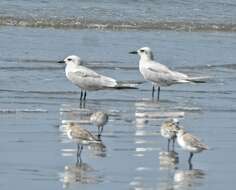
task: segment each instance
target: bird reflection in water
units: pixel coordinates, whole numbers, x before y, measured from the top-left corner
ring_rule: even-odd
[[[197,169],[190,169],[188,170],[176,170],[175,174],[174,175],[174,189],[182,189],[180,190],[189,189],[194,189],[198,186],[202,185],[203,184],[203,180],[205,176],[205,174],[203,170]]]
[[[160,164],[160,170],[167,171],[167,175],[166,175],[165,179],[162,180],[160,184],[159,189],[178,189],[183,190],[188,189],[194,189],[198,186],[202,185],[205,174],[203,170],[197,169],[193,169],[191,164],[190,166],[189,164],[189,168],[185,170],[181,170],[177,168],[177,164],[179,163],[179,158],[177,153],[173,151],[168,151],[170,152],[160,152],[159,156]],[[162,176],[165,174],[163,172]]]
[[[99,140],[101,140],[100,143],[92,143],[89,145],[88,146],[88,150],[94,155],[100,157],[106,157],[106,147],[103,143],[101,139]]]
[[[60,180],[63,184],[63,188],[67,188],[73,184],[79,183],[80,184],[97,184],[103,182],[103,177],[102,175],[98,175],[98,172],[93,168],[89,165],[87,163],[81,162],[82,163],[77,163],[73,165],[67,165],[64,167],[64,171],[61,175]]]
[[[162,190],[173,189],[173,177],[175,172],[177,168],[177,163],[178,165],[179,161],[178,153],[174,151],[162,151],[159,153],[160,169],[161,174],[160,177],[160,182],[158,186],[158,189]]]
[[[148,123],[155,124],[160,123],[160,120],[164,118],[183,118],[185,113],[181,111],[171,110],[173,107],[170,109],[169,104],[164,104],[164,102],[161,108],[160,104],[153,104],[153,102],[151,101],[147,101],[143,100],[135,103],[136,110],[135,115],[136,123],[136,127],[141,127],[139,128],[146,127],[144,126]],[[173,124],[178,124],[174,122],[173,122]]]
[[[176,165],[180,162],[179,161],[178,153],[174,151],[170,151],[166,152],[167,151],[163,151],[159,153],[160,167],[161,171],[163,169],[176,169]]]
[[[79,103],[81,109],[85,109],[86,107],[86,101],[80,101],[80,105]]]

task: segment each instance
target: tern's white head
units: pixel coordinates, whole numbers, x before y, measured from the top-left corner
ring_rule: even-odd
[[[59,61],[59,63],[65,63],[67,65],[72,65],[76,66],[81,64],[81,60],[79,56],[73,55],[71,55],[67,57],[62,61]]]
[[[140,56],[141,60],[154,60],[154,57],[152,51],[149,47],[143,47],[141,48],[136,51],[130,52],[132,54],[138,54]]]

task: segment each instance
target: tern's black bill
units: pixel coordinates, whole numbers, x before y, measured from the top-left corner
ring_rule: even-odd
[[[139,52],[135,51],[131,51],[131,52],[128,53],[130,54],[137,54]]]
[[[65,61],[63,60],[59,61],[56,63],[65,63]]]

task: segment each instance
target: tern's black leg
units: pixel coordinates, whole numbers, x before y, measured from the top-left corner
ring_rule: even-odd
[[[80,108],[83,109],[85,108],[85,101],[82,101],[81,99],[80,104]]]
[[[157,97],[157,101],[159,101],[160,95],[160,86],[158,86],[158,92]]]
[[[168,140],[168,144],[167,149],[169,153],[170,140],[169,138]]]
[[[87,95],[86,91],[84,91],[84,95],[83,100],[86,100],[86,95]]]
[[[80,96],[80,100],[84,99],[83,98],[83,90],[81,90]]]
[[[192,170],[193,166],[192,163],[189,163],[189,170]]]
[[[152,100],[154,98],[155,90],[154,84],[152,87]]]

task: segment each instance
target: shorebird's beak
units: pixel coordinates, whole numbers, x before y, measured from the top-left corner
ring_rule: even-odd
[[[59,61],[56,63],[65,63],[65,61],[63,60]]]
[[[136,51],[133,51],[129,52],[129,54],[138,54],[138,52]]]

